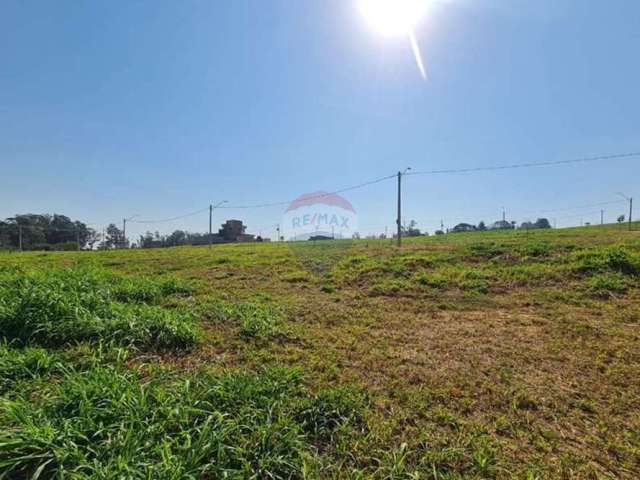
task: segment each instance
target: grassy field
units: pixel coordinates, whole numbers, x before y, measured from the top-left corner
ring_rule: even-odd
[[[189,478],[523,478],[640,478],[640,232],[606,226],[550,231],[475,233],[408,239],[399,251],[389,240],[253,244],[101,252],[0,254],[0,457],[0,477],[176,479]]]

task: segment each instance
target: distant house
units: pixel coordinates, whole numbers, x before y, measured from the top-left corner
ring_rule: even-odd
[[[459,223],[451,229],[451,232],[454,233],[467,232],[476,231],[476,227],[473,225],[466,223]]]
[[[317,235],[313,236],[310,236],[308,240],[311,241],[316,241],[321,240],[319,241],[328,240],[333,240],[333,237],[331,237],[324,235]]]
[[[503,230],[514,229],[515,227],[515,222],[509,222],[505,220],[500,220],[493,223],[490,228],[492,230]]]
[[[222,225],[218,232],[218,237],[225,242],[249,242],[254,241],[254,235],[248,234],[245,233],[246,228],[241,220],[231,219],[233,220],[228,220]]]

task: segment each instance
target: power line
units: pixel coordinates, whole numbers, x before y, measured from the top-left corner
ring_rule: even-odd
[[[133,223],[147,224],[162,223],[174,221],[193,216],[206,211],[210,209],[208,206],[204,208],[196,211],[181,215],[169,218],[153,220],[129,220]]]
[[[382,182],[396,177],[396,173],[388,176],[382,177],[371,181],[365,182],[341,189],[316,195],[305,197],[305,199],[317,199],[354,190]],[[224,209],[247,209],[279,206],[290,205],[295,199],[294,200],[248,205],[232,205],[217,207]]]
[[[544,166],[551,166],[620,159],[640,156],[640,151],[624,153],[555,161],[534,162],[496,166],[484,166],[464,168],[415,171],[408,171],[403,175],[421,175],[455,173],[465,173],[526,168]],[[396,178],[397,174],[393,174],[330,192],[304,197],[310,200],[317,199],[358,189]],[[140,220],[126,219],[138,224],[153,224],[171,222],[194,216],[206,211],[210,208],[208,206],[201,209],[169,218]],[[285,200],[287,201],[269,202],[245,205],[227,205],[217,207],[228,209],[249,209],[290,205],[295,200]],[[621,201],[611,201],[563,209],[541,210],[534,213],[543,213],[593,207],[617,203]],[[98,223],[93,223],[88,225],[98,225]],[[535,212],[522,212],[526,214]],[[25,228],[32,228],[30,225]]]
[[[465,168],[417,171],[407,172],[406,175],[421,175],[434,174],[463,173],[512,169],[526,168],[542,166],[550,166],[570,164],[590,162],[604,160],[610,160],[626,158],[640,156],[640,152],[630,152],[628,153],[617,154],[602,156],[588,157],[566,160],[539,162],[534,162],[496,166],[485,166]]]

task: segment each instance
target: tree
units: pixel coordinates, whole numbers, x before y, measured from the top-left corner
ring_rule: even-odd
[[[67,216],[56,214],[51,215],[31,214],[21,214],[1,222],[2,226],[2,244],[13,247],[19,247],[21,237],[23,250],[34,249],[74,249],[78,243],[81,248],[86,246],[89,239],[92,235],[91,230],[83,222],[73,221]]]
[[[88,231],[88,236],[86,242],[86,247],[87,245],[90,250],[93,250],[95,245],[99,242],[100,242],[102,235],[94,230],[94,229],[89,228]]]
[[[535,224],[529,221],[524,221],[526,222],[522,222],[519,228],[525,230],[530,230],[536,228]]]
[[[436,230],[435,233],[435,235],[439,236],[440,235],[444,235],[444,231],[440,230]]]
[[[138,245],[142,248],[148,248],[152,246],[154,241],[154,237],[152,233],[148,231],[143,235],[140,235]]]
[[[483,231],[487,230],[487,228],[484,221],[480,221],[478,224],[477,229],[479,231]]]
[[[187,244],[188,236],[187,232],[180,230],[176,230],[166,238],[167,245],[172,246],[176,246],[183,245]]]
[[[403,237],[412,237],[419,236],[421,235],[421,231],[417,228],[417,223],[415,220],[411,220],[408,226],[402,226],[401,231]]]
[[[623,223],[625,220],[625,216],[624,214],[617,217],[617,222],[619,223]]]
[[[120,247],[125,248],[128,246],[128,241],[124,237],[123,232],[114,224],[112,223],[107,226],[106,232],[106,237],[103,241],[104,247],[108,249]]]
[[[549,229],[551,228],[551,224],[547,218],[538,218],[534,224],[534,227],[540,229]]]

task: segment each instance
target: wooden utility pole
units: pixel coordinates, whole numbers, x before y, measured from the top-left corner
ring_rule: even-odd
[[[633,198],[629,198],[629,230],[633,229],[632,228],[632,212],[633,202]]]
[[[402,226],[402,222],[401,199],[401,184],[402,176],[406,174],[407,171],[411,170],[411,167],[407,167],[403,172],[398,171],[397,178],[398,183],[397,186],[397,217],[396,221],[397,225],[397,246],[401,248]]]
[[[397,175],[397,218],[396,222],[397,224],[397,246],[401,248],[401,188],[401,183],[402,173],[399,171]]]
[[[121,239],[121,248],[125,249],[126,239],[126,223],[127,219],[123,217],[122,241]]]
[[[209,206],[209,246],[211,249],[212,241],[212,220],[213,206],[211,203]]]
[[[214,205],[212,204],[209,205],[209,245],[211,248],[212,242],[212,218],[213,210],[228,202],[225,200]]]

